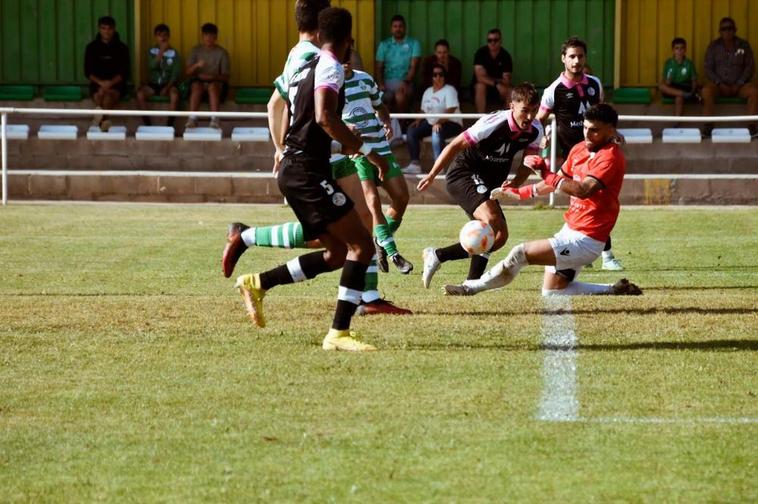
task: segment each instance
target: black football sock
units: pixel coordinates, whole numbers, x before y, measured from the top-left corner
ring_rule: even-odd
[[[278,285],[282,285],[302,281],[313,278],[319,274],[337,269],[328,265],[324,259],[324,255],[323,250],[302,255],[291,260],[284,264],[267,271],[260,274],[261,288],[266,290]]]
[[[610,235],[607,240],[603,251],[610,251],[612,247],[612,243]]]
[[[458,260],[468,258],[469,256],[468,252],[459,244],[461,243],[456,243],[446,247],[436,249],[435,253],[438,259],[442,262],[453,260]]]
[[[469,271],[467,279],[472,280],[479,279],[485,271],[488,265],[489,255],[472,255],[471,258]]]
[[[368,266],[359,262],[350,260],[346,260],[342,270],[339,287],[337,304],[333,321],[332,328],[336,330],[345,330],[349,329],[351,320],[357,308],[361,301],[361,297],[365,286],[365,276]]]

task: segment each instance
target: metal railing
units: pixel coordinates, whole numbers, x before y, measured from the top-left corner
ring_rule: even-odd
[[[131,110],[73,109],[0,107],[0,147],[2,163],[2,206],[7,205],[8,193],[7,136],[7,120],[9,114],[26,115],[41,115],[72,116],[88,117],[98,115],[106,115],[116,117],[142,116],[161,117],[190,117],[209,118],[214,117],[232,119],[267,119],[267,112],[227,112],[146,110]],[[733,122],[758,122],[758,116],[714,116],[710,117],[694,116],[665,116],[621,115],[618,121],[653,122],[706,123]],[[405,119],[436,118],[447,118],[478,119],[487,114],[465,113],[443,114],[402,113],[392,114],[392,118]],[[557,143],[557,135],[556,118],[552,113],[549,119],[551,126],[550,153],[551,169],[556,172],[557,153],[555,147]],[[554,194],[550,193],[550,206],[554,204]]]

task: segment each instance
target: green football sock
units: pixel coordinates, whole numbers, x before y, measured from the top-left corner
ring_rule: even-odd
[[[392,235],[393,234],[394,236],[394,234],[400,226],[402,221],[401,219],[396,220],[389,216],[384,215]]]
[[[365,284],[364,291],[362,295],[362,301],[366,303],[374,301],[380,298],[378,290],[378,280],[377,257],[375,253],[371,260],[365,276]]]
[[[290,222],[271,226],[259,227],[253,228],[255,233],[255,245],[262,247],[269,247],[290,249],[295,248],[305,248],[306,246],[302,225],[298,222]]]
[[[392,256],[398,253],[394,238],[393,237],[388,225],[384,224],[374,226],[374,233],[380,246],[384,249],[389,256]]]

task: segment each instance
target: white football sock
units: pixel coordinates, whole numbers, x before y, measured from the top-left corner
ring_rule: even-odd
[[[246,246],[250,247],[256,245],[256,232],[255,234],[256,229],[255,227],[251,227],[241,232],[241,237]]]
[[[519,244],[511,250],[508,256],[482,275],[481,279],[475,280],[467,280],[464,284],[476,292],[504,287],[512,281],[523,267],[528,265],[523,244]]]
[[[603,251],[602,253],[602,257],[603,261],[606,261],[614,259],[614,256],[611,249],[607,251]]]
[[[604,295],[612,293],[612,284],[603,284],[585,283],[572,280],[566,288],[562,289],[542,289],[542,295],[546,297],[551,296],[564,296],[587,295]]]

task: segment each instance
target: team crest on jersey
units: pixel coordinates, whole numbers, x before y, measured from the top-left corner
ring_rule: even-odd
[[[595,92],[594,88],[588,88],[588,90],[587,91],[590,96],[594,96],[596,92]]]
[[[573,97],[573,93],[570,92],[566,94],[566,98],[569,99]]]
[[[335,192],[332,196],[332,201],[334,205],[340,207],[344,205],[347,201],[346,197],[343,193],[339,192]]]
[[[373,113],[373,111],[369,111],[362,107],[357,106],[351,110],[349,114],[350,121],[352,124],[356,124],[360,128],[366,127],[370,125],[368,120],[364,120],[359,122],[353,121],[357,117],[366,116]]]
[[[487,187],[484,185],[478,185],[476,189],[478,194],[483,194],[487,192]]]

